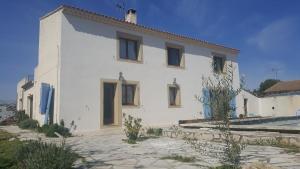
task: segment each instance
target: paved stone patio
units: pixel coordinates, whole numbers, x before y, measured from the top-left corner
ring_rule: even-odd
[[[70,146],[85,159],[82,162],[78,162],[77,167],[83,169],[87,168],[96,169],[108,168],[111,169],[134,168],[145,168],[149,169],[153,168],[167,168],[173,169],[182,168],[186,169],[199,168],[206,168],[219,165],[219,161],[217,159],[201,155],[193,150],[190,146],[180,139],[164,137],[148,139],[136,144],[128,144],[122,141],[125,137],[120,129],[107,129],[96,132],[85,133],[77,136],[71,137],[66,139],[66,143]],[[265,146],[247,146],[242,155],[245,159],[242,163],[249,163],[257,161],[267,162],[275,166],[288,169],[300,169],[300,153],[296,154],[288,154],[281,148]],[[61,142],[62,138],[47,138],[42,135],[26,130],[21,130],[15,126],[0,127],[0,128],[19,135],[19,138],[23,140],[40,138],[44,141],[49,142]],[[185,163],[172,160],[164,160],[160,158],[174,154],[190,157],[196,157],[196,162],[190,163]]]

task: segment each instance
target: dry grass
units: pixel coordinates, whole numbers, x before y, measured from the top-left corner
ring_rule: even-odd
[[[189,162],[194,162],[195,161],[195,157],[186,157],[179,155],[169,155],[171,156],[167,156],[160,158],[163,159],[167,159],[174,160],[182,162],[191,163]]]

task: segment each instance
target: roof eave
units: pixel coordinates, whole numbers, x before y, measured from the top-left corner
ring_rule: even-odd
[[[62,10],[63,12],[75,14],[76,16],[80,16],[91,15],[91,16],[85,18],[89,19],[96,20],[97,17],[102,19],[102,21],[105,20],[108,22],[120,25],[126,25],[126,26],[134,29],[135,30],[139,30],[139,29],[145,32],[154,33],[158,34],[165,35],[166,38],[184,41],[185,42],[189,42],[195,44],[197,44],[203,47],[209,48],[216,51],[221,51],[227,54],[232,54],[230,55],[237,56],[240,52],[240,50],[238,49],[228,47],[214,43],[193,38],[169,32],[156,29],[137,24],[130,23],[119,19],[104,15],[89,11],[80,8],[74,7],[67,5],[61,5],[61,6],[41,17],[40,20],[44,19],[53,14],[57,12]]]

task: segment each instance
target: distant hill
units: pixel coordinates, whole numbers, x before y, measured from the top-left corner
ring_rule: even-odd
[[[0,99],[0,104],[15,104],[16,102],[16,100],[6,100]]]

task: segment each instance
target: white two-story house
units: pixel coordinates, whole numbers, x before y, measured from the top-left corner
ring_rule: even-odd
[[[79,131],[95,130],[110,126],[120,126],[122,122],[122,113],[128,114],[142,118],[144,125],[157,126],[176,124],[180,120],[199,118],[205,118],[203,114],[203,104],[196,100],[195,95],[201,95],[202,89],[202,76],[207,77],[212,76],[214,71],[222,73],[225,64],[232,63],[234,67],[234,84],[237,88],[240,84],[237,57],[239,50],[208,42],[147,27],[138,24],[136,10],[129,10],[124,20],[117,19],[81,9],[67,6],[62,6],[40,18],[39,51],[38,64],[34,72],[33,87],[29,93],[32,104],[32,118],[37,119],[41,124],[48,122],[58,123],[62,118],[67,126],[72,122]],[[243,112],[243,108],[238,106],[237,113]],[[238,102],[243,99],[236,99],[237,105],[243,105]],[[217,65],[213,69],[212,62]]]

